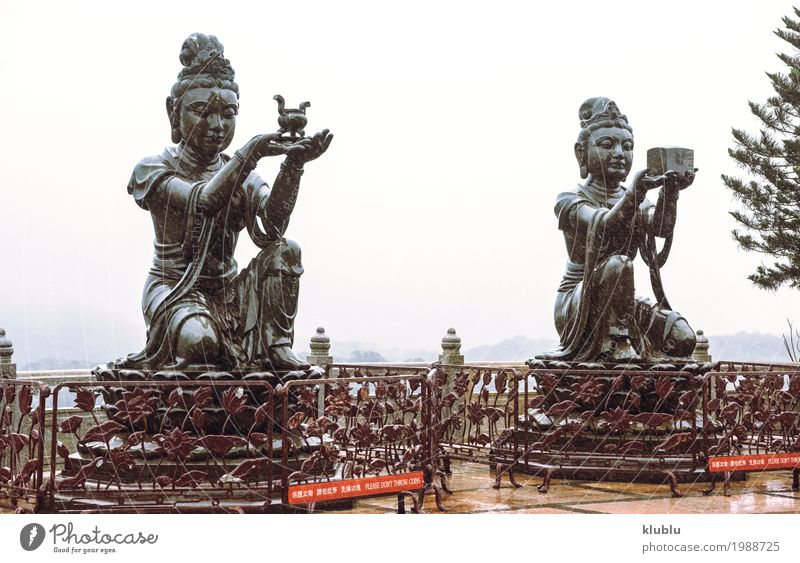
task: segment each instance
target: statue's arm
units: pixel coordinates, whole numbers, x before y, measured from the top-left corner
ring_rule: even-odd
[[[169,210],[178,213],[182,213],[186,208],[193,185],[173,175],[160,182],[149,198],[151,209]]]
[[[605,227],[615,230],[621,229],[632,226],[634,217],[643,200],[646,193],[642,190],[638,192],[631,186],[626,189],[623,195],[620,199],[609,211],[604,218]]]
[[[141,207],[151,210],[162,210],[181,214],[185,209],[195,185],[178,176],[173,165],[167,164],[167,157],[161,156],[143,159],[135,168],[127,189]],[[247,162],[247,158],[241,157],[232,159],[208,182],[200,187],[199,207],[209,214],[213,214],[229,201],[240,177],[245,178],[255,165],[255,161]]]
[[[675,227],[677,215],[677,202],[681,191],[693,183],[697,168],[679,173],[672,171],[668,171],[661,177],[663,186],[660,191],[657,204],[648,211],[648,231],[658,237],[666,238],[671,235]]]
[[[297,200],[302,172],[302,168],[296,166],[288,159],[281,167],[270,193],[258,208],[259,216],[264,227],[265,233],[270,240],[278,240],[284,235],[288,227],[289,221]]]
[[[212,215],[228,204],[237,186],[242,184],[248,176],[255,168],[260,158],[286,153],[286,148],[273,143],[280,136],[277,134],[257,135],[233,154],[235,155],[201,189],[197,206],[207,215]]]
[[[620,199],[611,209],[605,210],[578,201],[574,202],[569,210],[569,221],[578,232],[585,232],[591,222],[598,211],[602,211],[603,215],[600,220],[603,227],[616,231],[633,226],[633,219],[641,202],[632,187],[628,188]]]
[[[635,223],[636,216],[640,209],[650,205],[645,202],[648,191],[664,185],[667,176],[648,176],[645,169],[636,174],[630,185],[625,190],[622,196],[603,218],[604,226],[615,231],[632,227]],[[668,226],[670,233],[674,222],[674,212],[671,226],[664,222],[665,234]]]
[[[677,203],[679,192],[678,188],[666,187],[660,190],[659,196],[656,205],[646,209],[648,222],[648,232],[658,237],[665,238],[671,235],[675,227],[677,216]]]
[[[296,204],[303,167],[305,163],[314,160],[326,152],[334,136],[326,129],[311,137],[304,138],[288,148],[286,157],[275,180],[272,190],[264,206],[259,206],[259,214],[265,229],[267,237],[272,240],[282,238],[287,228],[290,217]]]

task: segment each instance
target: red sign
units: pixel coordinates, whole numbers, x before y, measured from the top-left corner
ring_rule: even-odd
[[[709,458],[708,467],[708,472],[743,471],[766,470],[786,468],[792,468],[800,466],[800,452],[794,452],[792,453],[768,454],[737,456],[717,456]]]
[[[323,482],[290,486],[288,490],[288,504],[304,504],[348,498],[361,497],[423,489],[424,485],[423,471],[346,480]]]

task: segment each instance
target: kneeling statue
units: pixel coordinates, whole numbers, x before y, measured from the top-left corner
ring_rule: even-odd
[[[695,346],[695,334],[684,317],[672,309],[664,293],[659,271],[666,261],[670,249],[680,191],[692,184],[695,174],[691,152],[686,149],[652,149],[648,155],[648,169],[637,173],[629,187],[622,186],[632,167],[634,140],[631,126],[613,101],[603,96],[585,101],[579,111],[581,130],[574,148],[581,175],[587,181],[572,191],[559,194],[555,208],[559,229],[563,231],[568,257],[566,271],[558,291],[555,306],[555,323],[561,342],[559,350],[538,356],[542,359],[584,362],[658,361],[690,358]],[[634,260],[639,252],[649,269],[656,302],[634,294]],[[650,159],[671,151],[683,151],[684,160],[674,169],[654,171]],[[656,205],[646,199],[647,191],[661,188]],[[657,251],[656,238],[664,239],[663,250]]]
[[[257,135],[231,156],[222,153],[232,141],[239,107],[239,91],[230,62],[224,58],[223,47],[216,37],[197,33],[183,43],[179,58],[183,66],[166,102],[174,144],[157,155],[142,159],[134,169],[127,189],[139,206],[150,212],[155,233],[153,264],[144,284],[142,306],[148,331],[145,349],[117,362],[117,368],[174,370],[245,369],[276,371],[301,371],[310,368],[292,352],[299,279],[303,271],[299,246],[283,237],[295,204],[304,164],[324,154],[333,139],[327,129],[310,137],[284,137],[280,133]],[[261,252],[241,271],[233,257],[239,235],[244,228]],[[261,158],[286,155],[272,188],[253,171]]]

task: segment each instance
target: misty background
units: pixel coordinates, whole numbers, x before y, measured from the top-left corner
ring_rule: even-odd
[[[142,285],[152,257],[152,227],[149,217],[125,191],[133,166],[143,157],[159,153],[170,141],[164,101],[180,69],[178,54],[182,41],[195,30],[218,35],[236,72],[242,103],[230,153],[256,134],[277,129],[274,94],[282,93],[290,107],[310,99],[308,132],[330,128],[336,136],[328,153],[308,165],[287,236],[301,243],[304,264],[294,350],[304,354],[317,325],[327,328],[337,361],[370,351],[390,361],[433,360],[448,326],[457,328],[467,360],[519,360],[557,344],[551,309],[567,256],[553,211],[556,195],[580,181],[572,149],[578,133],[577,107],[589,96],[611,96],[630,120],[636,140],[634,171],[644,167],[647,148],[669,144],[693,148],[699,172],[694,185],[682,193],[673,251],[661,274],[670,300],[695,329],[705,329],[715,359],[786,359],[780,334],[787,331],[786,318],[800,322],[798,292],[786,288],[774,294],[755,289],[746,277],[766,257],[740,252],[730,234],[735,203],[718,176],[739,173],[728,155],[731,126],[757,131],[746,101],[762,101],[773,93],[764,71],[783,71],[776,54],[790,47],[772,34],[792,5],[783,1],[710,3],[572,2],[544,6],[520,2],[308,2],[155,3],[115,6],[105,3],[7,2],[0,5],[2,129],[0,144],[0,324],[13,342],[18,369],[82,367],[140,350],[146,337],[140,306]],[[243,234],[236,254],[241,268],[257,252]],[[636,260],[637,291],[651,295],[646,267]],[[257,171],[271,184],[281,160],[262,161]]]

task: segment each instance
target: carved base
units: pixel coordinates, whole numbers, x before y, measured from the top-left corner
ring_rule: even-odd
[[[203,380],[214,381],[237,380],[248,381],[252,380],[265,381],[274,387],[279,384],[294,380],[309,379],[316,379],[324,376],[324,370],[318,366],[312,366],[306,370],[284,371],[265,371],[256,366],[247,368],[222,371],[217,367],[210,365],[193,365],[188,369],[179,371],[163,370],[145,370],[123,369],[117,368],[113,361],[105,365],[99,365],[92,369],[92,374],[100,381],[164,381]]]
[[[533,374],[540,392],[545,398],[541,410],[564,401],[576,401],[581,410],[599,411],[620,408],[630,412],[653,412],[675,414],[679,406],[679,400],[683,394],[693,389],[693,378],[704,374],[712,369],[712,365],[683,361],[679,363],[653,363],[641,361],[633,361],[625,364],[551,361],[527,360],[528,365],[537,371]],[[590,379],[592,385],[586,385]]]
[[[700,363],[688,358],[660,358],[656,361],[645,359],[631,359],[623,362],[609,361],[587,362],[566,361],[547,359],[546,354],[540,354],[526,361],[526,365],[533,369],[572,370],[626,370],[649,371],[686,371],[697,374],[704,373],[711,370],[713,366],[710,362]]]
[[[104,384],[101,390],[103,403],[101,407],[109,419],[121,424],[131,431],[143,431],[155,434],[166,428],[183,427],[189,422],[196,426],[194,420],[186,421],[194,404],[193,394],[198,389],[197,385],[181,387],[176,391],[176,386],[188,382],[208,382],[211,399],[202,408],[202,428],[195,428],[209,434],[225,434],[246,435],[254,431],[266,432],[266,422],[257,423],[254,419],[254,409],[268,402],[271,396],[269,390],[289,381],[304,379],[318,379],[324,375],[324,371],[316,365],[305,371],[269,372],[233,371],[229,372],[211,371],[151,371],[129,370],[98,366],[92,372],[96,379]],[[125,411],[124,394],[138,389],[131,387],[107,385],[116,382],[152,382],[153,386],[138,387],[153,396],[158,405],[153,416],[143,417],[139,423],[132,425]],[[246,397],[246,404],[255,408],[244,408],[238,415],[230,416],[224,407],[225,393],[231,390],[231,386],[212,387],[216,383],[223,383],[237,381],[253,384],[262,382],[267,385],[243,386],[242,391]],[[280,420],[277,402],[274,420]]]

